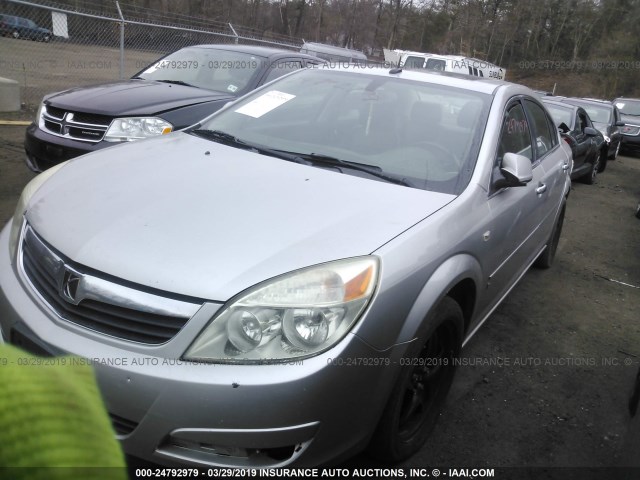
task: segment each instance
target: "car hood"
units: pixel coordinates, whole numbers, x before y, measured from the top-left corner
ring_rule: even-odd
[[[135,283],[179,294],[222,301],[263,280],[304,267],[338,259],[370,254],[387,242],[453,200],[456,196],[425,191],[294,163],[214,143],[185,133],[178,132],[171,135],[106,149],[72,160],[42,185],[30,201],[27,216],[29,223],[52,246],[77,263]]]
[[[212,91],[201,88],[137,79],[116,82],[86,87],[78,87],[48,96],[44,100],[56,107],[67,110],[85,112],[113,116],[138,115],[152,115],[177,108],[199,103],[224,100],[235,98],[227,93]]]

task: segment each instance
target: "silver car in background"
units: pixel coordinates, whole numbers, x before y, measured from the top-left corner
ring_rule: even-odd
[[[393,462],[407,458],[423,445],[437,418],[452,380],[458,353],[533,263],[550,267],[559,240],[570,183],[571,159],[548,113],[528,88],[504,82],[445,74],[355,67],[304,70],[281,78],[240,99],[186,131],[93,153],[52,168],[34,179],[23,191],[14,217],[0,234],[0,322],[3,339],[38,354],[77,354],[93,364],[110,414],[126,454],[159,463],[209,466],[268,467],[332,464],[367,447],[381,460]]]

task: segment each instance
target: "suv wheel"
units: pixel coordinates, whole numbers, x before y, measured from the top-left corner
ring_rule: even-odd
[[[12,36],[14,39],[18,39],[20,37],[20,33],[16,30],[12,32]]]

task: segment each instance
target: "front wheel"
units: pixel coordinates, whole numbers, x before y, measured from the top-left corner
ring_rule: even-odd
[[[605,147],[602,152],[600,156],[600,161],[597,172],[600,173],[604,172],[607,166],[608,158],[608,149],[609,148]]]
[[[464,322],[462,311],[458,303],[449,297],[445,297],[436,309],[425,333],[418,335],[418,339],[403,358],[403,367],[377,427],[369,447],[369,453],[377,459],[392,463],[401,461],[411,456],[423,446],[436,423],[455,374],[455,361],[459,356],[461,348]]]
[[[12,32],[12,36],[14,39],[18,39],[20,36],[20,34],[17,30]]]
[[[596,158],[593,163],[589,172],[582,177],[582,179],[586,184],[591,185],[595,183],[597,174],[600,168],[600,156],[601,158],[600,152],[598,152]]]
[[[621,145],[621,141],[618,141],[615,151],[609,158],[611,160],[616,160],[619,154]]]

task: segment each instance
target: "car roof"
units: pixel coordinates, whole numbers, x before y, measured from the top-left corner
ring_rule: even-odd
[[[579,110],[577,109],[583,110],[583,108],[578,105],[571,104],[563,102],[559,100],[547,100],[546,98],[542,98],[541,100],[544,104],[548,105],[552,105],[558,107],[564,108],[573,111]]]
[[[338,65],[326,65],[320,68],[346,72],[357,72],[370,75],[393,77],[430,83],[434,83],[492,95],[501,87],[513,90],[515,94],[525,94],[535,97],[534,91],[525,86],[500,80],[449,72],[434,71],[419,69],[409,69],[391,68],[384,66],[371,64],[363,65]]]
[[[611,108],[615,108],[615,105],[609,102],[601,100],[570,97],[562,99],[562,102],[565,103],[575,104],[584,105],[582,104],[597,106],[605,106]]]
[[[192,48],[213,49],[231,51],[235,51],[263,57],[289,57],[304,58],[316,61],[318,61],[318,58],[310,55],[304,54],[294,50],[288,50],[281,48],[261,46],[252,45],[218,44],[202,44],[190,46],[184,48]]]

